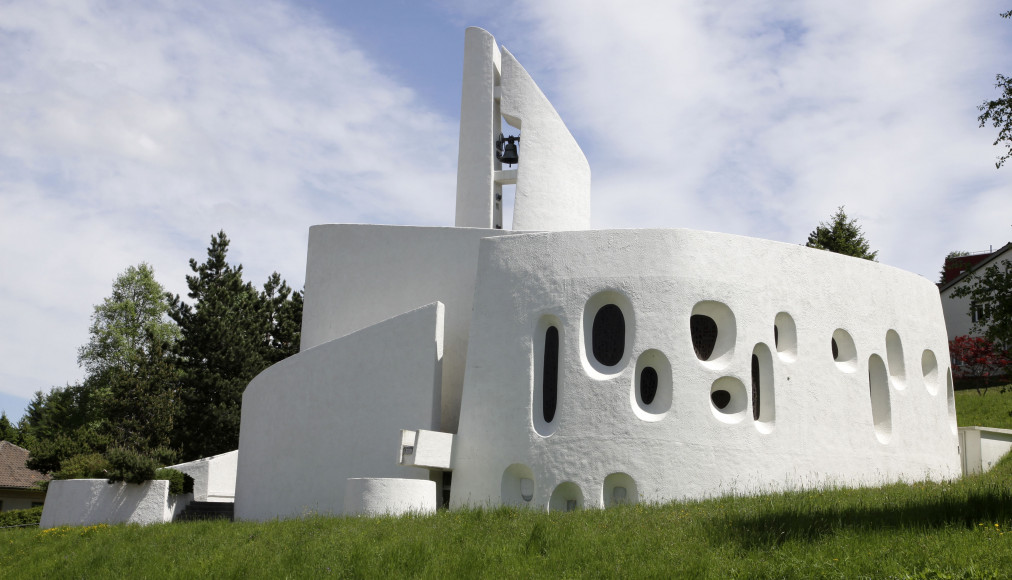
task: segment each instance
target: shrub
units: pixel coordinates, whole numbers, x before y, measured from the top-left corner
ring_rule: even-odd
[[[109,462],[102,454],[96,453],[76,455],[61,462],[61,469],[53,474],[53,479],[105,478],[111,466]]]
[[[156,470],[161,466],[156,460],[130,449],[116,447],[108,449],[106,453],[106,458],[110,465],[107,476],[110,483],[120,481],[138,484],[154,479]]]
[[[28,509],[12,510],[0,513],[0,528],[9,526],[32,525],[38,525],[40,521],[43,508],[42,505]]]
[[[194,482],[193,478],[186,474],[177,470],[169,468],[162,468],[156,470],[154,474],[154,479],[167,480],[170,482],[170,493],[175,494],[192,493]]]

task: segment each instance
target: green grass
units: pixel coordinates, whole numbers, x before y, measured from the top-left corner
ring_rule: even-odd
[[[959,426],[982,426],[1012,429],[1012,388],[1006,388],[1006,392],[1002,393],[1000,387],[992,387],[983,395],[979,395],[974,389],[955,391],[955,399],[957,414],[957,422]]]
[[[537,578],[624,577],[671,578],[1007,578],[1012,576],[1012,457],[1007,457],[988,473],[951,482],[902,484],[860,489],[844,488],[617,508],[559,514],[502,508],[465,510],[399,518],[343,518],[317,517],[262,523],[192,522],[147,526],[98,526],[75,528],[0,530],[0,578],[304,578],[308,577]],[[955,393],[959,424],[1012,427],[1012,392],[1002,394],[993,388],[985,397],[968,390]]]
[[[1012,574],[1012,456],[986,474],[946,483],[895,484],[879,488],[810,491],[747,497],[727,497],[697,502],[626,506],[614,509],[550,514],[505,508],[465,510],[402,518],[317,518],[261,523],[191,522],[146,526],[98,526],[75,528],[0,530],[0,578],[296,578],[319,577],[378,578],[401,577],[444,578],[580,578],[585,577],[710,578],[1005,578]]]

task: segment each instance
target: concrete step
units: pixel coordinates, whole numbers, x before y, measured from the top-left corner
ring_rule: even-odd
[[[191,501],[181,513],[176,517],[176,521],[189,521],[213,519],[226,519],[230,521],[234,519],[234,502],[205,502]]]

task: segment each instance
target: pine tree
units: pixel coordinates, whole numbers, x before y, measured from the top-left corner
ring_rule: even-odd
[[[223,231],[212,237],[206,261],[200,264],[191,259],[190,266],[194,274],[187,277],[189,304],[176,295],[170,299],[170,315],[179,325],[183,336],[176,346],[182,371],[180,392],[184,409],[182,418],[175,426],[174,444],[181,449],[185,461],[237,449],[242,395],[247,384],[265,368],[297,352],[302,308],[302,293],[293,293],[277,273],[272,274],[261,293],[242,279],[242,265],[232,266],[227,261],[228,239]]]
[[[13,425],[11,423],[7,416],[5,411],[0,412],[0,441],[7,441],[16,445],[20,445],[21,439],[19,430]]]
[[[817,228],[809,234],[806,246],[812,248],[827,250],[836,253],[852,256],[869,260],[876,261],[877,251],[871,252],[868,241],[864,238],[861,228],[857,223],[857,219],[849,219],[841,205],[828,223],[822,221]]]

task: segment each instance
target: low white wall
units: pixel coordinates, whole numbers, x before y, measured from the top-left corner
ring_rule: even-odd
[[[186,474],[194,479],[194,497],[196,501],[229,502],[234,501],[237,468],[238,450],[171,466],[170,467]]]
[[[960,451],[964,476],[988,471],[1003,457],[1012,451],[1012,430],[975,426],[959,428]]]
[[[436,511],[436,482],[427,480],[387,478],[349,478],[345,487],[344,506],[346,515],[399,515],[407,513],[431,513]]]
[[[171,521],[192,498],[188,495],[169,496],[169,482],[165,480],[153,480],[143,484],[109,483],[104,479],[76,479],[72,480],[55,480],[50,483],[39,527],[45,529],[65,525],[83,525],[129,523],[147,524]]]

